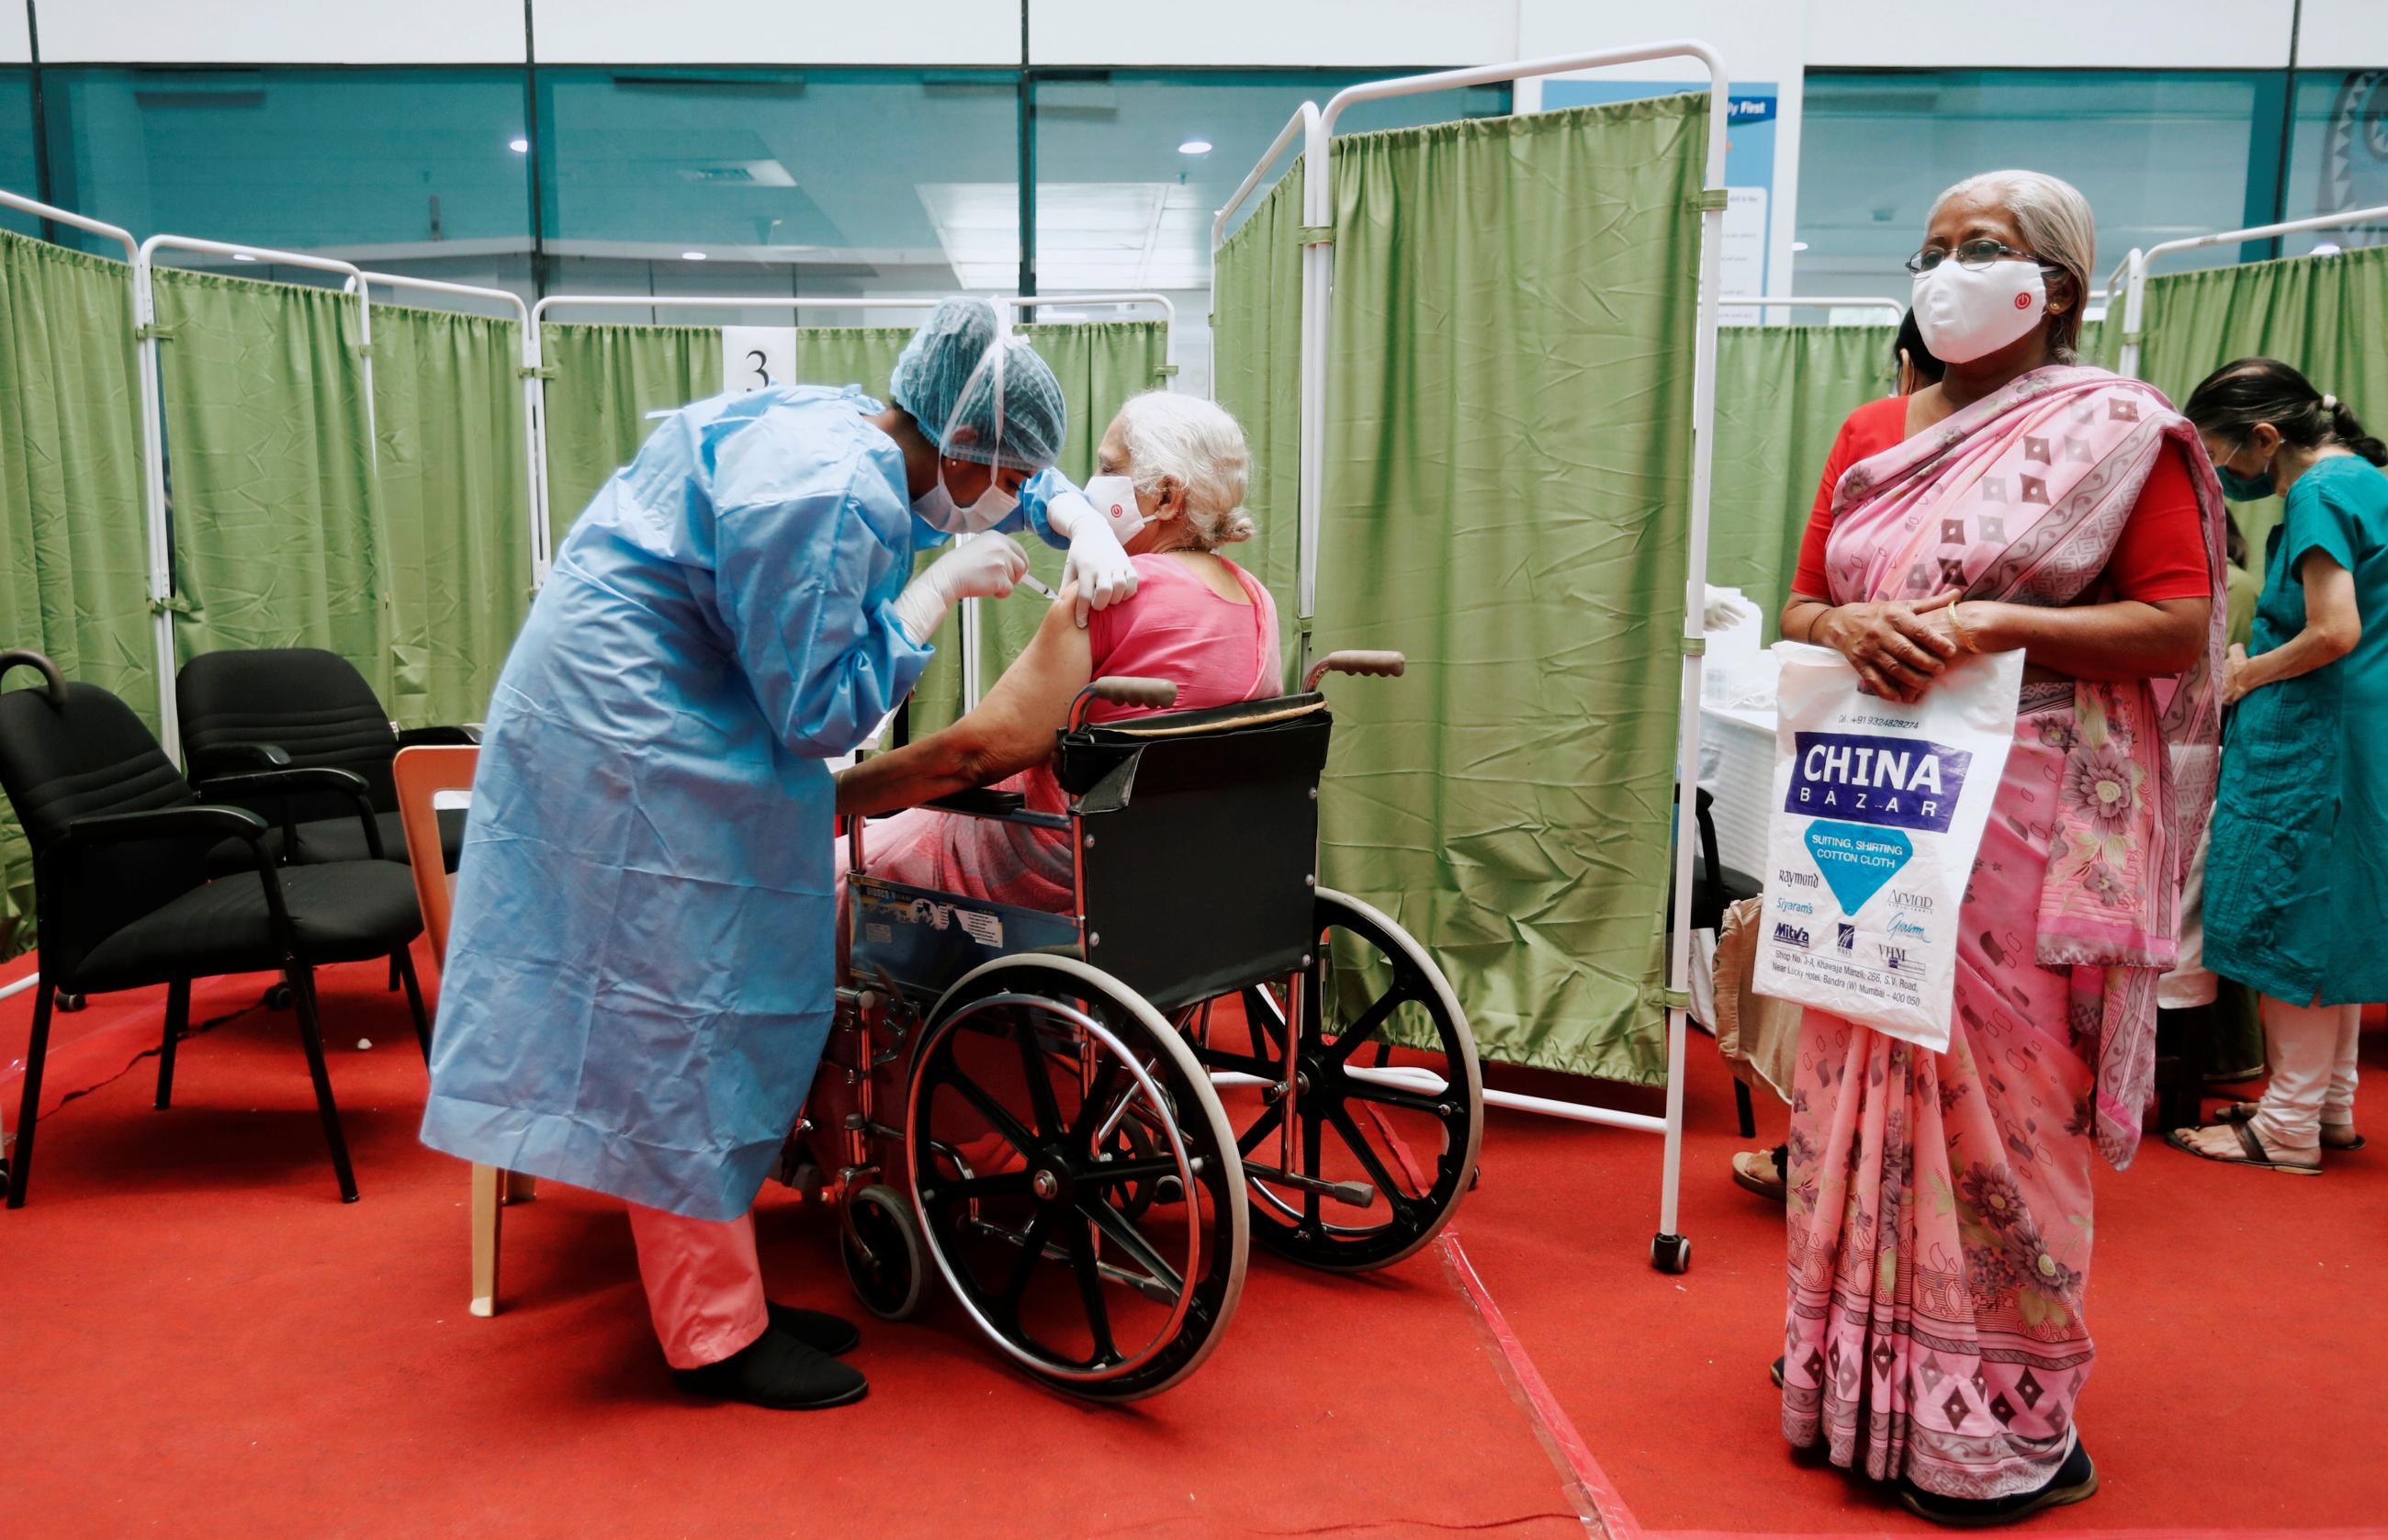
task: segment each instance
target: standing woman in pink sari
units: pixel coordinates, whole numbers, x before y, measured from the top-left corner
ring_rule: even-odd
[[[1973,178],[1941,195],[1910,268],[1925,343],[1948,366],[1937,391],[1869,405],[1842,429],[1830,502],[1812,520],[1782,634],[1842,651],[1874,691],[1903,702],[1920,698],[1957,655],[2022,649],[2027,660],[2013,746],[1959,915],[1960,957],[1950,1044],[1937,1054],[1813,1009],[1804,1017],[1787,1164],[1789,1283],[1783,1379],[1785,1436],[1896,1488],[1910,1510],[1951,1526],[1994,1526],[2092,1495],[2098,1477],[2073,1419],[2095,1351],[2081,1313],[2091,1252],[2093,1152],[2119,1168],[2133,1155],[2151,1087],[2156,978],[2174,961],[2180,877],[2210,806],[2224,613],[2221,500],[2195,432],[2154,389],[2075,360],[2094,251],[2093,217],[2077,189],[2040,173],[2004,170]]]

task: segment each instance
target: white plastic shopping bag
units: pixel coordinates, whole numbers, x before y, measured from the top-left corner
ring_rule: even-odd
[[[1948,1046],[1958,951],[1960,907],[2011,745],[2024,667],[2020,650],[1964,658],[1951,664],[1916,704],[1901,705],[1861,691],[1858,674],[1840,654],[1826,649],[1782,641],[1777,760],[1755,983],[1758,992],[1834,1013],[1937,1052]]]

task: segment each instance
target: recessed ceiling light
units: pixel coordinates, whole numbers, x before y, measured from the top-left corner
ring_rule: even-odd
[[[509,148],[516,154],[527,154],[530,146],[528,140],[525,137],[515,137],[509,141]]]
[[[702,261],[706,259],[706,254],[701,251],[691,250],[681,253],[682,260],[692,261]]]
[[[1197,137],[1185,140],[1178,147],[1180,153],[1188,155],[1200,155],[1210,153],[1214,146],[1210,141]]]
[[[1809,250],[1809,244],[1803,241],[1796,241],[1791,244],[1790,249],[1795,252]]]
[[[253,262],[258,259],[253,256],[244,253],[234,253],[233,260],[243,262]]]

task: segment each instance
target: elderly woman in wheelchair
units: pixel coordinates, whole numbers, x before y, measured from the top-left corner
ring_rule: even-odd
[[[1080,1395],[1120,1401],[1158,1392],[1193,1371],[1217,1344],[1240,1295],[1249,1241],[1324,1269],[1364,1270],[1407,1257],[1440,1231],[1473,1179],[1481,1126],[1481,1081],[1467,1026],[1430,956],[1390,918],[1316,884],[1317,800],[1330,727],[1322,673],[1400,673],[1398,654],[1337,654],[1284,695],[1274,606],[1265,588],[1215,550],[1251,531],[1239,508],[1246,455],[1234,420],[1206,402],[1159,394],[1132,400],[1104,436],[1100,469],[1144,523],[1123,539],[1139,572],[1137,594],[1078,626],[1068,591],[984,702],[951,727],[844,772],[837,804],[847,819],[839,1019],[792,1150],[794,1182],[841,1205],[845,1270],[864,1305],[890,1319],[910,1314],[933,1269],[997,1348],[1036,1379]],[[1396,1044],[1434,1057],[1389,1063]]]

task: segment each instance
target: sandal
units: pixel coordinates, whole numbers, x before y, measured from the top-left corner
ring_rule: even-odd
[[[2318,1157],[2310,1162],[2282,1160],[2267,1152],[2254,1130],[2244,1122],[2213,1125],[2232,1129],[2242,1149],[2239,1155],[2216,1154],[2204,1147],[2191,1137],[2197,1130],[2174,1130],[2166,1136],[2166,1142],[2175,1148],[2202,1158],[2226,1164],[2236,1164],[2290,1174],[2320,1175]]]
[[[2366,1147],[2367,1140],[2350,1124],[2322,1123],[2320,1127],[2320,1148],[2344,1153],[2358,1151]],[[2255,1117],[2260,1105],[2254,1102],[2237,1102],[2225,1105],[2216,1110],[2214,1126],[2246,1123]]]
[[[1734,1154],[1732,1160],[1733,1180],[1745,1190],[1778,1204],[1786,1202],[1787,1188],[1781,1150],[1745,1151]]]

